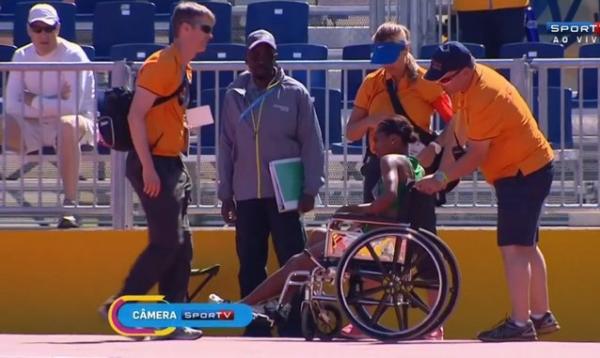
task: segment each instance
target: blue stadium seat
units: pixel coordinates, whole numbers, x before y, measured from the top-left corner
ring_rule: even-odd
[[[104,2],[113,1],[115,0],[76,0],[75,4],[77,8],[77,13],[80,14],[94,14],[95,8],[97,3]]]
[[[96,56],[95,55],[95,49],[93,46],[89,45],[81,45],[79,46],[83,49],[87,56],[90,61],[95,61]]]
[[[5,14],[14,14],[17,4],[23,0],[4,0],[0,2],[0,13]]]
[[[370,60],[372,52],[372,44],[360,44],[358,45],[353,45],[345,46],[342,50],[342,60]],[[347,97],[348,101],[348,108],[352,107],[357,92],[362,82],[363,78],[362,70],[349,70],[347,75],[348,81]],[[342,72],[342,95],[346,86],[345,85],[346,76],[343,70]],[[366,71],[365,75],[369,73],[373,71]]]
[[[259,29],[265,29],[273,34],[278,44],[289,43],[308,43],[308,30],[309,6],[306,2],[284,1],[265,1],[263,2],[251,3],[247,6],[246,23],[245,31],[246,36],[252,32]]]
[[[561,44],[557,44],[537,42],[522,42],[520,43],[511,43],[502,45],[500,49],[500,58],[521,58],[524,56],[527,58],[564,58],[564,48]],[[555,87],[560,87],[561,80],[560,69],[548,69],[548,86]],[[507,70],[498,71],[503,74],[506,78],[510,79],[509,71]],[[538,78],[536,73],[533,80],[533,86],[538,87]]]
[[[475,43],[463,43],[472,54],[476,58],[485,58],[485,46],[481,44]],[[438,48],[439,44],[431,44],[429,45],[423,45],[420,50],[419,57],[421,59],[430,59],[437,48]]]
[[[143,61],[155,52],[164,49],[166,46],[158,44],[134,43],[129,44],[120,44],[112,46],[110,52],[110,59],[114,61],[118,61],[122,60],[129,61]]]
[[[558,149],[561,147],[561,105],[560,88],[559,87],[548,87],[547,112],[548,118],[548,130],[547,137],[553,148]],[[565,148],[573,148],[572,119],[572,90],[568,88],[563,88],[564,103],[565,105],[563,109],[564,119],[564,124]],[[533,101],[533,113],[536,119],[539,121],[539,101]],[[534,98],[538,98],[539,89],[534,86],[533,93]]]
[[[243,61],[245,58],[246,49],[244,45],[240,44],[227,44],[209,43],[205,52],[197,56],[193,61]],[[200,82],[201,90],[215,88],[216,81],[215,79],[216,73],[213,71],[200,71]],[[233,71],[220,71],[218,86],[220,88],[226,88],[233,80]],[[192,93],[195,93],[197,85],[193,84],[192,89]]]
[[[171,11],[175,4],[179,2],[179,0],[151,0],[151,2],[155,4],[156,8],[156,13],[159,14],[168,13],[172,13],[172,11]]]
[[[212,43],[230,43],[232,36],[231,30],[232,26],[232,5],[226,2],[206,1],[197,1],[198,3],[207,7],[216,16],[216,23],[213,32],[213,36]],[[172,41],[173,37],[172,29],[169,30],[169,40]],[[177,3],[173,3],[169,13],[172,14],[173,10]]]
[[[147,2],[124,1],[122,2],[116,1],[114,2],[102,2],[97,4],[94,14],[93,31],[93,44],[96,50],[96,56],[99,58],[108,58],[111,46],[116,44],[131,43],[155,43],[155,38],[154,23],[155,5]]]
[[[0,62],[8,62],[12,61],[12,58],[15,51],[16,51],[16,47],[11,45],[0,45]],[[3,87],[6,80],[4,77],[4,72],[0,72],[0,97],[3,93]],[[0,113],[2,113],[2,99],[0,98]]]
[[[580,91],[579,96],[582,96],[584,107],[598,107],[598,88],[597,84],[598,80],[598,71],[595,69],[584,69],[582,74],[583,82],[580,86]],[[579,47],[579,57],[586,58],[600,58],[600,44],[590,44]]]
[[[201,127],[200,136],[200,141],[201,149],[200,154],[207,155],[215,154],[215,148],[216,144],[215,139],[215,124],[204,126]],[[216,90],[214,88],[201,91],[200,105],[209,105],[210,107],[215,121],[219,120],[215,105],[216,102],[215,97]],[[220,106],[220,110],[222,110],[222,105],[225,95],[226,89],[222,88],[219,92],[220,98],[219,97]],[[190,143],[190,154],[198,154],[197,143],[195,142]]]
[[[28,1],[26,2],[20,2],[15,6],[14,19],[14,23],[13,42],[15,46],[20,47],[32,42],[27,32],[27,20],[29,11],[31,7],[40,2],[34,2]],[[61,23],[60,36],[72,42],[76,42],[75,19],[76,9],[75,5],[56,1],[49,2],[46,2],[54,7],[57,11]]]
[[[328,49],[325,45],[309,44],[282,44],[278,46],[278,60],[299,60],[327,60],[328,54]],[[311,80],[310,87],[325,87],[326,77],[326,70],[318,70],[316,71],[311,71]],[[308,86],[307,71],[296,70],[291,72],[291,76],[298,80],[306,86]]]
[[[342,99],[341,91],[336,89],[329,89],[329,137],[330,148],[335,143],[341,142],[342,135],[341,131],[342,131],[341,119]],[[313,88],[310,91],[311,96],[314,100],[315,109],[322,134],[324,143],[326,143],[326,124],[327,118],[326,113],[326,90],[323,88]]]
[[[0,62],[8,62],[12,61],[12,59],[13,55],[17,48],[15,46],[9,45],[0,45]]]

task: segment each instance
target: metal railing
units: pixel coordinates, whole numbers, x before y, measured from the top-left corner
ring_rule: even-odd
[[[560,104],[548,102],[556,100],[549,94],[547,69],[559,69],[563,75],[558,91],[562,94],[569,79],[569,72],[574,72],[579,82],[573,87],[581,94],[582,68],[600,69],[600,59],[514,60],[480,60],[480,62],[499,69],[509,70],[513,81],[531,107],[537,107],[540,126],[546,134],[551,128],[558,129],[560,135],[555,147],[557,173],[546,208],[549,213],[597,212],[600,207],[598,193],[600,186],[600,124],[600,108],[585,109],[580,96],[576,103],[560,94]],[[362,198],[362,183],[359,170],[363,154],[348,146],[343,136],[351,110],[352,98],[347,85],[352,71],[358,71],[363,78],[368,71],[378,68],[367,61],[281,61],[281,65],[287,72],[308,71],[305,84],[310,90],[317,89],[312,74],[325,73],[320,112],[325,144],[325,166],[326,180],[320,194],[322,202],[317,208],[314,221],[320,221],[341,205],[360,202]],[[75,213],[88,216],[106,216],[115,228],[131,227],[143,214],[124,175],[124,153],[113,153],[109,156],[102,156],[94,152],[89,155],[94,168],[104,161],[111,174],[104,180],[80,180],[81,195],[88,199],[78,201],[73,209]],[[0,165],[3,172],[0,214],[16,216],[25,214],[43,216],[60,213],[63,209],[57,200],[46,200],[47,196],[58,197],[61,183],[51,173],[42,171],[37,177],[21,177],[11,181],[6,175],[8,164],[15,162],[21,166],[34,159],[4,151]],[[192,138],[196,149],[186,159],[195,184],[191,214],[211,217],[218,223],[219,205],[216,195],[217,170],[215,164],[219,156],[218,145],[211,149],[202,144],[203,136],[199,134]],[[477,173],[463,179],[458,188],[448,195],[448,204],[439,210],[443,223],[482,223],[475,215],[492,215],[495,211],[495,196],[491,187]],[[246,68],[243,62],[204,62],[191,64],[196,76],[196,105],[208,104],[202,94],[212,90],[204,87],[201,76],[214,71],[217,88],[214,92],[213,116],[216,120],[212,141],[218,143],[220,104],[223,95],[218,86],[220,77],[238,73]],[[63,64],[47,67],[43,64],[0,64],[0,71],[35,70],[91,70],[106,75],[113,72],[115,63],[96,63],[92,64]],[[330,116],[330,106],[339,107],[341,123],[335,123]],[[339,127],[341,131],[337,147],[330,141],[330,133]],[[42,164],[55,159],[51,156],[37,155],[35,162]],[[333,102],[331,90],[341,90],[341,103]],[[571,102],[575,109],[567,113],[562,110]],[[28,200],[7,200],[11,195]],[[567,136],[571,124],[573,128],[572,138]],[[427,61],[418,61],[422,66],[427,67]],[[439,120],[433,119],[434,127],[439,125]],[[534,86],[536,73],[539,84]],[[140,64],[136,63],[132,68],[137,69]],[[554,113],[557,105],[559,114]]]
[[[103,154],[97,146],[98,134],[95,125],[91,126],[90,145],[80,145],[79,179],[75,182],[77,195],[70,203],[63,203],[64,184],[61,179],[60,170],[63,164],[63,156],[58,153],[56,142],[61,140],[63,134],[58,117],[70,114],[75,117],[74,127],[78,128],[87,117],[95,124],[98,114],[96,96],[85,98],[78,85],[87,72],[92,72],[95,79],[100,81],[100,85],[107,87],[110,78],[111,85],[116,86],[128,83],[131,76],[123,62],[78,63],[0,63],[0,73],[2,73],[2,119],[0,125],[2,136],[0,143],[2,150],[0,165],[0,215],[3,219],[27,216],[31,221],[45,225],[48,216],[72,213],[86,215],[112,217],[116,226],[124,226],[118,219],[127,217],[123,213],[113,212],[119,205],[112,205],[114,196],[125,197],[124,166],[124,154],[107,150]],[[23,92],[25,88],[23,80],[25,71],[30,75],[39,77],[39,86],[43,94],[40,98],[38,111],[39,115],[26,108]],[[13,94],[11,104],[20,107],[8,114],[7,89],[9,73],[20,80],[23,93]],[[32,121],[40,138],[35,148],[28,148],[25,144],[25,133],[22,126],[24,121]],[[69,82],[68,76],[74,76],[76,85],[71,88],[69,96],[75,98],[72,104],[65,98],[60,101],[61,86]],[[58,106],[58,115],[50,117],[44,114],[44,97],[55,102]],[[57,139],[50,139],[54,144],[45,143],[43,129],[56,130]],[[89,99],[89,105],[81,103]],[[0,224],[12,224],[12,220]],[[91,82],[92,92],[95,86]],[[6,130],[11,125],[11,131]]]

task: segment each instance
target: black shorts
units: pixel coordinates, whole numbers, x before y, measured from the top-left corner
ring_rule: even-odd
[[[498,202],[497,242],[499,246],[517,245],[522,246],[535,246],[539,240],[539,221],[543,204],[550,191],[554,172],[552,162],[542,168],[524,177],[520,171],[517,176],[497,180],[494,185]]]

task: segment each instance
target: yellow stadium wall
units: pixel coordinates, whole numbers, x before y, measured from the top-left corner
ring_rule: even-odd
[[[40,334],[73,333],[86,334],[111,333],[108,325],[99,318],[96,309],[102,301],[118,290],[133,261],[146,244],[145,230],[123,231],[102,230],[58,231],[8,231],[0,231],[0,333],[33,333]],[[548,338],[554,340],[583,341],[600,341],[600,331],[596,326],[600,311],[599,301],[600,293],[600,229],[560,228],[542,230],[541,245],[548,262],[551,306],[564,329]],[[490,229],[460,228],[440,229],[440,235],[450,246],[459,260],[463,283],[457,308],[446,326],[447,338],[473,339],[477,331],[496,323],[509,309],[500,256],[495,243],[495,231]],[[234,232],[227,229],[202,229],[194,232],[195,268],[218,263],[222,265],[221,272],[199,295],[202,302],[211,291],[234,300],[238,296],[237,281],[237,264],[234,246]],[[271,271],[277,266],[271,253],[269,265]],[[222,331],[216,334],[226,334],[232,332]]]

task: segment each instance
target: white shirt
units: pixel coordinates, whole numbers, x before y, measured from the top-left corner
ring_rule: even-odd
[[[76,71],[11,71],[8,77],[5,100],[6,113],[14,117],[41,118],[56,118],[63,115],[71,115],[80,114],[92,118],[95,111],[95,87],[93,71],[79,71],[79,77]],[[16,50],[12,62],[90,62],[82,48],[78,45],[63,39],[59,37],[57,47],[53,52],[44,56],[38,55],[32,43]],[[61,89],[66,82],[70,85],[71,92],[69,98],[65,100],[60,99]],[[30,106],[23,103],[25,89],[36,95]]]

